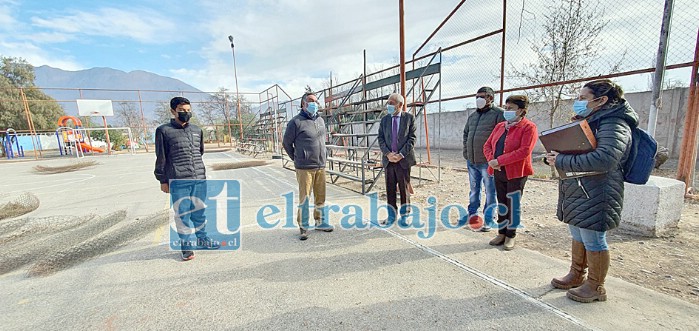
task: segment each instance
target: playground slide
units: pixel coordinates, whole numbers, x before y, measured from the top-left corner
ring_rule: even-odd
[[[84,150],[91,150],[95,152],[102,153],[104,153],[104,149],[96,147],[92,147],[88,144],[84,143],[79,143],[80,147]]]

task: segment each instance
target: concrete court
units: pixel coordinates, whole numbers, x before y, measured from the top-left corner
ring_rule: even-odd
[[[417,239],[414,230],[337,230],[332,233],[313,233],[307,242],[298,241],[296,231],[281,229],[264,230],[257,226],[254,216],[261,205],[272,203],[284,207],[280,195],[296,188],[294,172],[283,169],[276,161],[264,167],[208,172],[211,178],[241,179],[243,194],[243,235],[241,251],[199,252],[193,261],[181,262],[177,253],[169,251],[165,244],[166,230],[148,234],[135,243],[53,275],[41,278],[26,278],[25,269],[0,276],[0,306],[4,307],[0,320],[1,330],[66,329],[300,329],[405,330],[409,329],[614,330],[690,330],[699,325],[699,309],[695,305],[613,278],[607,280],[609,298],[606,303],[578,304],[565,298],[565,291],[550,289],[550,279],[567,271],[568,263],[520,248],[508,253],[486,244],[492,235],[460,230],[441,230],[430,240]],[[161,192],[152,174],[154,159],[153,155],[120,155],[94,158],[101,165],[71,173],[41,176],[30,171],[34,164],[57,165],[73,161],[68,159],[1,164],[4,175],[1,192],[9,195],[31,190],[41,199],[40,209],[26,216],[103,214],[122,209],[128,210],[127,220],[152,214],[167,208],[167,196]],[[367,206],[367,199],[355,193],[328,184],[328,202],[341,205],[351,203]],[[207,164],[245,159],[235,153],[213,153],[204,156]],[[330,220],[337,225],[339,216]]]

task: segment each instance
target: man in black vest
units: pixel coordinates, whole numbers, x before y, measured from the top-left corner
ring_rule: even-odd
[[[397,212],[385,222],[392,223],[397,215],[403,215],[409,212],[402,207],[409,203],[407,186],[409,182],[411,166],[416,164],[414,152],[414,146],[416,138],[415,118],[411,113],[403,111],[404,99],[400,94],[394,93],[389,96],[387,104],[388,114],[382,118],[378,133],[378,142],[383,155],[382,162],[384,168],[387,193],[387,203]],[[396,185],[400,192],[401,208],[397,208],[397,198]]]
[[[161,191],[170,194],[173,207],[177,207],[176,216],[181,218],[182,224],[177,223],[180,240],[183,260],[187,261],[194,258],[193,249],[217,249],[221,246],[210,239],[204,229],[206,222],[204,206],[195,206],[190,196],[202,201],[206,200],[206,181],[205,166],[202,159],[204,151],[203,131],[194,124],[189,123],[192,114],[190,101],[183,97],[175,97],[170,102],[171,112],[174,117],[169,123],[161,125],[156,129],[155,140],[156,151],[155,176],[160,183]],[[183,183],[179,182],[169,182],[174,179],[192,179],[197,181]],[[189,232],[195,228],[196,243],[190,241]]]

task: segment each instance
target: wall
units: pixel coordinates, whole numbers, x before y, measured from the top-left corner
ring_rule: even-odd
[[[656,138],[660,146],[668,147],[671,158],[678,158],[681,145],[683,127],[689,93],[689,88],[676,88],[663,91],[663,108],[657,117]],[[464,111],[446,112],[439,114],[432,113],[427,115],[428,126],[430,137],[430,146],[434,149],[440,147],[444,149],[462,149],[463,129],[469,114],[473,113],[476,109],[468,109]],[[651,92],[626,93],[625,98],[639,115],[640,127],[646,130],[650,105]],[[542,103],[532,103],[529,110],[528,118],[534,121],[540,131],[549,128],[548,116],[545,110],[546,105]],[[561,114],[561,118],[555,118],[554,126],[564,124],[572,114],[572,100],[563,100],[560,108],[564,110]],[[425,139],[424,122],[421,115],[417,122],[418,137],[416,147],[425,148]],[[543,147],[538,143],[534,153],[544,153]]]

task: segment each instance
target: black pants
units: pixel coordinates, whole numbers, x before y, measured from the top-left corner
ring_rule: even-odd
[[[504,167],[501,171],[496,170],[494,177],[498,204],[502,204],[506,205],[508,210],[505,215],[501,215],[498,213],[498,234],[504,234],[508,237],[513,238],[516,236],[516,227],[520,224],[512,224],[513,216],[512,200],[508,196],[509,193],[518,192],[519,190],[520,206],[521,209],[521,198],[527,178],[527,176],[508,180]],[[521,210],[516,210],[517,217],[521,222]]]
[[[385,177],[387,193],[387,203],[395,209],[396,214],[408,211],[402,211],[398,209],[397,202],[397,193],[396,186],[398,186],[398,190],[400,193],[401,206],[409,203],[407,188],[407,184],[409,180],[410,172],[410,168],[404,169],[397,163],[392,163],[391,161],[385,169]]]

